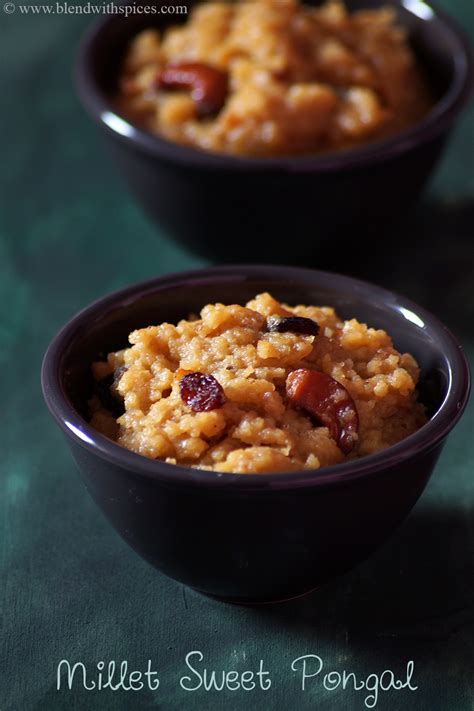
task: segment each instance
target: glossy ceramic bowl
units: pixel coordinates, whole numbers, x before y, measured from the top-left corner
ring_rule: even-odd
[[[167,234],[200,253],[231,261],[250,262],[258,260],[292,262],[307,256],[317,257],[319,265],[327,261],[326,255],[337,254],[344,270],[344,259],[349,264],[351,247],[358,248],[358,237],[362,235],[366,244],[371,233],[379,237],[378,230],[405,213],[419,195],[441,152],[452,126],[467,98],[472,84],[473,69],[469,48],[462,34],[451,21],[421,0],[347,0],[349,9],[387,5],[395,7],[400,21],[409,31],[412,42],[438,100],[429,115],[420,123],[390,139],[354,150],[324,155],[281,158],[241,158],[207,153],[172,143],[133,126],[115,113],[111,102],[121,58],[128,41],[144,27],[153,26],[160,28],[186,20],[185,16],[154,15],[110,16],[93,27],[83,42],[77,66],[77,86],[83,104],[102,129],[120,168],[136,197]]]
[[[88,490],[116,530],[143,557],[168,576],[209,595],[242,602],[279,600],[298,595],[345,571],[369,555],[408,514],[424,488],[449,433],[461,415],[469,395],[469,371],[463,352],[451,333],[430,313],[396,294],[348,277],[304,269],[263,266],[237,266],[216,268],[161,277],[104,297],[73,317],[51,343],[44,360],[42,378],[44,395],[51,413],[65,434]],[[87,402],[93,388],[90,365],[102,354],[124,347],[130,330],[163,321],[175,322],[211,302],[243,303],[265,289],[288,303],[332,304],[346,319],[353,316],[390,332],[398,349],[414,353],[422,369],[420,393],[431,418],[419,431],[382,453],[314,471],[252,475],[237,475],[195,470],[148,459],[122,448],[98,433],[87,423]]]

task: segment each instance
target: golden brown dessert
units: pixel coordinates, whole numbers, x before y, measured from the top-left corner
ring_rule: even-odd
[[[118,110],[138,124],[168,139],[209,151],[248,156],[275,156],[339,150],[380,139],[397,133],[421,119],[428,111],[432,103],[429,91],[407,42],[406,33],[396,24],[394,11],[386,8],[348,13],[343,3],[334,0],[316,8],[301,4],[296,0],[255,0],[235,3],[218,2],[198,3],[184,25],[170,28],[161,37],[157,30],[142,31],[130,44],[121,70],[117,102]]]
[[[109,354],[106,362],[96,362],[92,368],[99,390],[91,401],[93,426],[123,446],[144,456],[176,464],[224,472],[255,473],[318,468],[381,451],[417,430],[425,421],[424,407],[417,400],[418,367],[411,354],[400,354],[385,331],[372,329],[354,319],[344,321],[329,307],[283,305],[264,292],[246,305],[206,305],[198,318],[144,328],[130,333],[131,348]],[[118,406],[123,412],[110,412]]]

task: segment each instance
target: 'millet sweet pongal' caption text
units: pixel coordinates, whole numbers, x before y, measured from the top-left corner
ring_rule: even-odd
[[[418,687],[413,683],[414,661],[408,661],[402,675],[398,675],[389,669],[364,676],[345,670],[340,671],[328,669],[321,657],[315,654],[307,654],[295,658],[288,667],[288,674],[301,692],[313,690],[317,684],[328,692],[338,691],[357,692],[362,694],[364,705],[370,709],[375,708],[379,700],[381,692],[396,691],[416,691]],[[154,670],[152,660],[148,660],[146,670],[131,670],[127,661],[100,661],[89,671],[82,662],[72,663],[64,658],[57,666],[57,690],[72,689],[74,685],[89,691],[140,691],[145,688],[154,691],[158,690],[161,682],[158,671]],[[209,669],[204,662],[204,654],[198,650],[192,650],[186,656],[184,661],[185,671],[178,681],[183,692],[251,692],[257,690],[270,693],[274,683],[270,672],[265,667],[264,659],[260,659],[255,669],[242,671]]]

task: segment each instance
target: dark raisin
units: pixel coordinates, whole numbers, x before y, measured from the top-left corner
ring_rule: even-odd
[[[290,332],[308,335],[318,335],[319,331],[319,327],[318,323],[311,319],[302,317],[294,316],[289,317],[269,316],[266,321],[266,330],[269,332]]]
[[[304,369],[298,369],[289,374],[286,383],[286,391],[290,403],[303,409],[329,429],[330,435],[336,442],[344,454],[348,454],[353,448],[356,442],[359,424],[358,415],[353,399],[345,387],[333,378],[321,372]]]
[[[119,382],[123,375],[128,369],[125,365],[121,365],[123,366],[117,367],[113,373],[113,384],[115,388],[117,387]]]
[[[103,407],[107,410],[116,418],[120,416],[124,413],[124,409],[123,400],[119,394],[115,390],[116,383],[115,374],[110,374],[101,380],[95,383],[95,392]]]
[[[223,388],[216,379],[212,375],[208,375],[198,372],[193,372],[183,376],[180,381],[180,395],[182,400],[189,408],[195,412],[201,412],[208,411],[222,407],[226,400]]]

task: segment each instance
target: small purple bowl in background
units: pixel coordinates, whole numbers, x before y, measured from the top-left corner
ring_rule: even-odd
[[[200,254],[227,261],[280,261],[293,263],[304,256],[317,255],[321,265],[323,252],[337,256],[342,268],[351,263],[350,248],[359,249],[361,236],[368,248],[369,231],[374,234],[407,212],[417,199],[441,154],[447,138],[472,88],[473,66],[469,46],[463,34],[452,21],[422,0],[346,0],[349,10],[387,6],[395,8],[400,23],[407,28],[414,49],[432,87],[437,102],[423,120],[392,138],[355,149],[332,154],[277,158],[244,158],[208,153],[170,142],[136,127],[116,114],[111,100],[117,80],[121,61],[128,41],[146,26],[159,28],[185,21],[186,16],[166,15],[117,15],[96,23],[83,41],[77,64],[77,87],[82,102],[93,119],[99,124],[132,191],[147,212],[168,235]]]
[[[254,265],[213,268],[161,277],[133,286],[100,299],[73,317],[53,340],[44,358],[42,377],[44,397],[54,419],[65,434],[87,489],[119,534],[144,558],[171,578],[220,599],[246,603],[287,599],[305,592],[358,564],[380,545],[410,512],[428,481],[448,435],[461,416],[468,399],[470,387],[469,368],[461,347],[441,321],[414,303],[385,289],[345,276],[297,268]],[[420,394],[430,419],[422,428],[393,447],[376,454],[313,471],[245,475],[196,470],[146,458],[125,449],[96,432],[87,422],[87,402],[92,393],[91,363],[108,352],[125,346],[130,330],[166,321],[174,322],[200,310],[206,303],[244,303],[261,291],[270,291],[275,297],[289,303],[325,304],[334,306],[343,318],[353,317],[390,333],[398,350],[411,352],[421,365]]]

